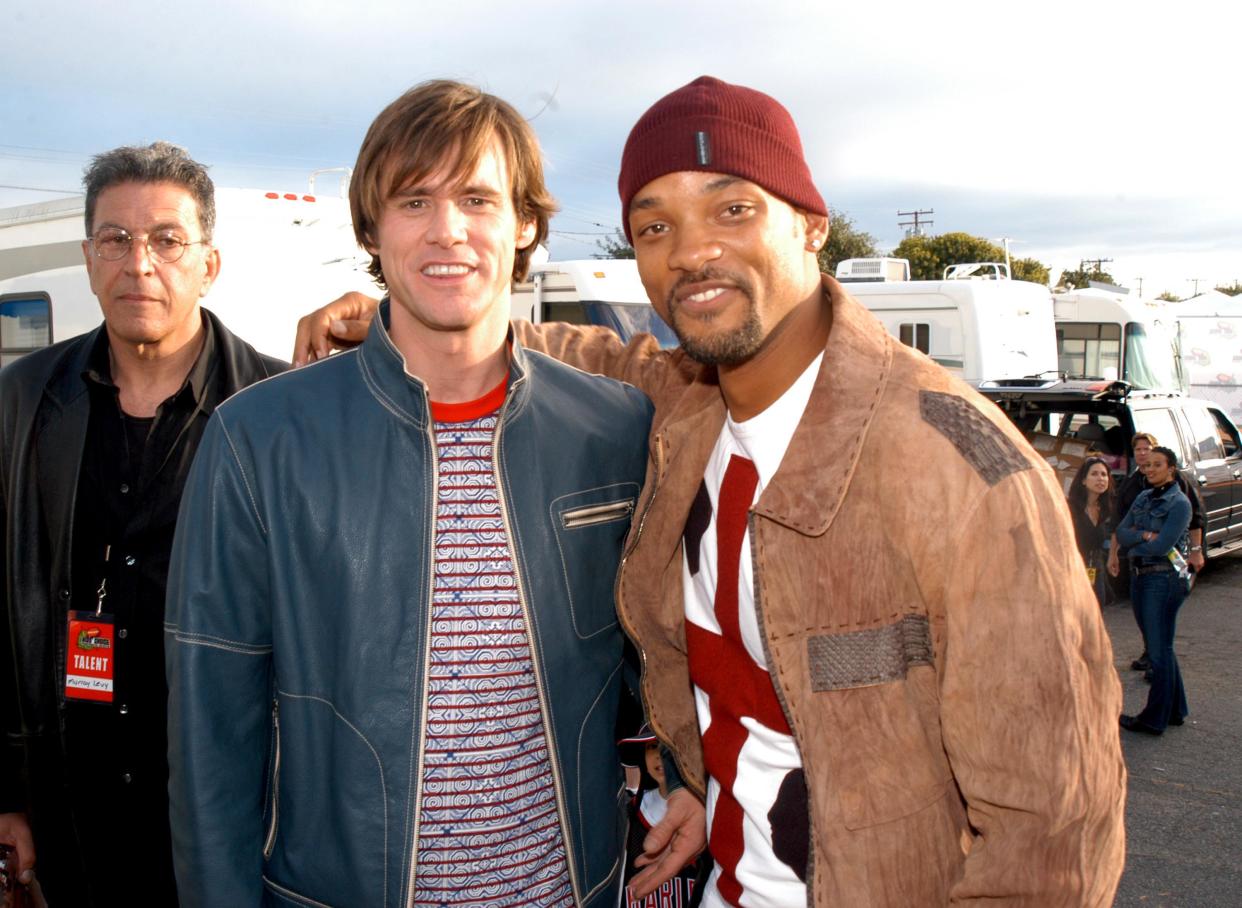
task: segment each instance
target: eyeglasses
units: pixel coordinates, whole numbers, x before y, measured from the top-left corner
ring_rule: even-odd
[[[208,240],[189,241],[173,230],[160,230],[146,235],[144,243],[147,252],[154,259],[163,263],[173,263],[181,259],[187,247],[193,245],[210,245]],[[102,228],[90,240],[92,250],[97,257],[107,261],[118,261],[130,255],[136,238],[123,228]]]

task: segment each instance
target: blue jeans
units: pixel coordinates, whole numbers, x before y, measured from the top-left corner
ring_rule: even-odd
[[[1174,571],[1161,571],[1133,576],[1131,593],[1134,610],[1146,643],[1152,670],[1152,683],[1147,704],[1137,718],[1152,728],[1164,730],[1171,720],[1176,721],[1189,714],[1183,683],[1173,646],[1177,614],[1187,595],[1186,585]]]

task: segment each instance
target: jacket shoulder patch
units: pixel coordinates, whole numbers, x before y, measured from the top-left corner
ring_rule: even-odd
[[[928,390],[920,390],[920,412],[924,420],[945,436],[988,484],[993,486],[1012,473],[1031,468],[1033,464],[1003,432],[982,414],[968,401],[956,395]]]
[[[893,624],[873,629],[810,637],[807,641],[809,667],[813,691],[827,691],[875,685],[905,679],[909,666],[933,664],[929,622],[925,615],[906,615]]]

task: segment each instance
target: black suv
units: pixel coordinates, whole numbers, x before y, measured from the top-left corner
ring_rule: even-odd
[[[1091,449],[1107,456],[1119,481],[1134,467],[1130,439],[1138,432],[1148,432],[1179,455],[1185,480],[1200,491],[1207,517],[1203,554],[1209,558],[1242,547],[1242,443],[1238,429],[1217,405],[1176,393],[1136,390],[1121,382],[1029,379],[983,382],[978,390],[999,405],[1028,437],[1038,432],[1083,442]]]

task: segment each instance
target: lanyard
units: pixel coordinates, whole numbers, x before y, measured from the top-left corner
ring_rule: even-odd
[[[111,550],[111,544],[105,546],[104,567],[104,573],[97,591],[97,601],[96,618],[102,614],[104,600],[108,594],[106,589],[107,577],[106,572]]]

